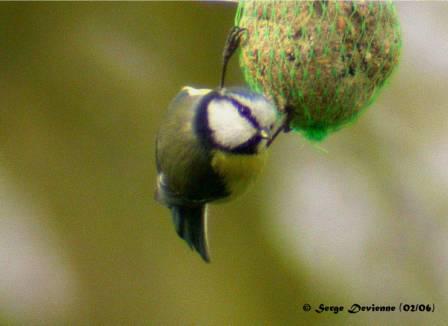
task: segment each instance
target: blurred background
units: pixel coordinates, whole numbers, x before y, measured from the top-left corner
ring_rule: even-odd
[[[247,194],[235,202],[211,207],[209,217],[212,263],[207,265],[176,236],[168,210],[152,200],[155,187],[154,139],[165,108],[182,85],[213,87],[218,85],[222,47],[236,10],[236,4],[213,2],[140,3],[0,3],[0,237],[0,324],[159,324],[168,325],[325,324],[403,323],[443,325],[448,319],[448,104],[448,2],[397,2],[403,33],[402,63],[374,105],[356,123],[336,133],[317,146],[296,135],[281,136],[274,145],[265,172]],[[302,305],[397,305],[401,302],[436,304],[436,313],[303,313]],[[231,62],[227,84],[243,84],[236,59]]]

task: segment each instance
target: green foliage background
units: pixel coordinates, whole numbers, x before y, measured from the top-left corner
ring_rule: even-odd
[[[1,206],[11,202],[11,210],[0,210],[0,237],[6,239],[0,253],[0,319],[2,324],[156,324],[169,325],[336,324],[377,322],[446,322],[448,280],[436,268],[448,269],[446,231],[448,180],[442,139],[446,139],[446,70],[437,74],[423,68],[430,63],[415,61],[404,24],[404,55],[400,69],[386,90],[358,123],[330,137],[324,144],[327,154],[297,136],[282,136],[274,146],[264,175],[243,199],[210,209],[211,265],[206,265],[176,237],[167,209],[152,200],[155,186],[154,144],[156,130],[166,106],[183,84],[211,87],[218,86],[222,47],[237,6],[229,3],[1,3],[0,8],[0,164]],[[306,218],[287,204],[305,200],[309,192],[318,194],[304,202],[319,202],[324,208],[329,199],[317,189],[304,188],[297,177],[317,171],[319,166],[336,178],[331,193],[348,193],[353,177],[369,181],[365,198],[375,198],[375,205],[363,207],[375,217],[366,228],[375,232],[346,248],[340,258],[318,260],[325,252],[313,252],[320,265],[300,253],[321,242],[328,252],[328,231],[297,247],[289,239],[298,238],[296,225],[307,235]],[[438,311],[433,314],[320,314],[302,312],[302,304],[397,304],[402,302],[437,304]],[[28,237],[10,226],[23,220],[36,235],[27,250],[20,250]],[[439,20],[448,17],[447,4],[419,4],[420,11],[435,5]],[[236,60],[232,63],[227,83],[243,83]],[[331,236],[343,239],[359,230],[341,227],[330,231]],[[350,257],[357,248],[367,248],[361,265],[341,257]],[[348,218],[344,209],[324,217],[335,224]],[[26,258],[23,253],[42,245],[41,255]],[[10,264],[23,257],[24,265],[15,273]],[[412,12],[413,3],[400,5],[399,11]],[[63,262],[59,269],[45,261],[51,258]],[[361,280],[371,295],[359,296]],[[356,205],[357,197],[341,204],[345,207]],[[24,280],[21,275],[42,275]],[[14,241],[2,236],[18,234]],[[341,169],[350,177],[339,178]],[[364,216],[352,216],[357,222]]]

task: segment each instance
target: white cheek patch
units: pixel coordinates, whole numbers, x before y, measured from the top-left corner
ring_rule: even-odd
[[[256,99],[248,99],[242,96],[235,94],[233,94],[230,96],[243,105],[247,107],[251,108],[252,115],[254,116],[262,128],[268,128],[277,121],[277,110],[275,106],[269,101],[262,98]]]
[[[246,142],[256,135],[256,130],[249,121],[240,115],[237,109],[228,100],[212,100],[208,106],[208,124],[213,134],[213,138],[218,144],[228,148],[234,148]]]

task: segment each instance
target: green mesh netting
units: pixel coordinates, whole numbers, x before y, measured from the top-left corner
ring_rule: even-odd
[[[251,88],[272,98],[282,112],[289,112],[291,120],[290,126],[293,130],[302,132],[309,140],[322,140],[330,132],[353,120],[372,102],[398,62],[401,44],[400,29],[395,7],[392,2],[340,1],[248,1],[240,1],[235,20],[235,25],[247,29],[241,45],[240,64],[246,81]]]

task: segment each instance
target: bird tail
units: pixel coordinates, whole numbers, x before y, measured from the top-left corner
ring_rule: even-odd
[[[208,250],[208,246],[206,230],[206,208],[205,204],[200,206],[191,207],[181,206],[172,206],[171,208],[173,220],[177,234],[188,243],[189,246],[200,254],[204,261],[209,262],[210,260]]]

